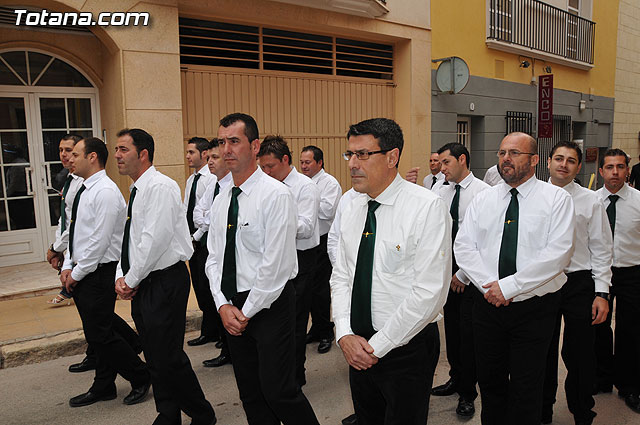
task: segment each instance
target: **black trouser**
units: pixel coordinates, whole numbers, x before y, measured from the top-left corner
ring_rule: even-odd
[[[268,308],[260,311],[250,319],[245,331],[239,336],[227,336],[230,350],[233,358],[233,367],[240,396],[249,425],[279,425],[282,421],[283,425],[313,425],[318,423],[312,408],[296,381],[295,370],[295,291],[291,282],[287,282],[279,298]],[[236,294],[231,300],[234,306],[241,309],[250,292]]]
[[[567,377],[565,383],[565,390],[569,411],[573,414],[576,421],[590,421],[596,414],[591,410],[595,403],[592,395],[592,391],[595,381],[595,354],[594,350],[595,330],[592,321],[592,307],[595,294],[595,284],[590,270],[567,273],[568,280],[561,289],[561,298],[560,309],[557,315],[553,336],[549,347],[543,393],[543,416],[551,416],[558,386],[558,352],[562,317],[564,317],[564,331],[562,352],[562,357],[567,370]]]
[[[309,332],[315,339],[332,339],[334,325],[330,317],[330,306],[331,302],[330,287],[330,279],[332,271],[332,266],[327,251],[327,242],[328,234],[320,236],[320,244],[318,248],[318,252],[317,265],[312,279],[311,288],[311,305],[310,309],[312,321],[312,325]]]
[[[477,382],[476,361],[474,342],[473,325],[473,308],[475,296],[474,293],[478,291],[472,283],[465,288],[461,295],[460,306],[460,372],[457,387],[458,393],[460,397],[467,401],[472,401],[476,399],[478,394],[476,387]]]
[[[539,425],[541,416],[543,387],[547,355],[560,302],[560,291],[518,302],[513,302],[507,306],[495,307],[486,301],[480,291],[474,291],[475,297],[473,308],[473,325],[477,370],[482,402],[481,420],[484,425]]]
[[[427,421],[431,387],[440,349],[439,333],[437,323],[431,323],[418,334],[407,344],[392,350],[369,369],[359,371],[351,367],[349,369],[349,378],[353,402],[358,425],[424,425]]]
[[[186,309],[190,287],[188,270],[185,263],[181,261],[166,269],[152,272],[140,283],[138,291],[132,301],[132,315],[143,343],[145,358],[150,369],[156,408],[159,414],[154,424],[181,424],[181,410],[193,419],[193,424],[210,424],[215,416],[213,409],[205,397],[187,356],[183,349],[186,317]]]
[[[112,325],[114,332],[120,335],[133,349],[137,353],[142,352],[142,343],[136,331],[131,328],[128,323],[114,312],[113,317]],[[86,357],[95,361],[95,351],[91,344],[88,343],[86,353]]]
[[[301,387],[306,383],[305,373],[306,347],[306,336],[308,324],[311,301],[311,288],[312,278],[315,270],[318,253],[317,247],[302,251],[297,249],[298,273],[296,277],[290,281],[295,289],[295,348],[296,380]]]
[[[607,321],[597,326],[596,337],[596,350],[598,366],[597,374],[598,384],[605,385],[614,383],[619,390],[624,393],[640,394],[640,333],[637,328],[640,321],[640,265],[631,267],[612,267],[612,281],[610,308],[612,312],[613,299],[616,299],[615,354],[613,343],[613,333],[611,329],[611,312],[607,318]]]
[[[194,253],[189,261],[189,265],[191,274],[191,280],[199,307],[203,314],[201,328],[201,335],[213,339],[218,339],[222,328],[222,323],[216,308],[214,300],[211,291],[209,281],[206,275],[205,268],[208,255],[208,249],[199,242],[193,243],[194,249]]]
[[[132,384],[134,388],[141,386],[148,382],[150,378],[147,368],[134,350],[114,328],[114,311],[116,296],[114,285],[117,262],[100,264],[96,270],[77,283],[72,293],[81,319],[86,340],[95,351],[96,361],[96,371],[94,381],[89,391],[99,394],[110,394],[116,392],[115,379],[118,373]]]

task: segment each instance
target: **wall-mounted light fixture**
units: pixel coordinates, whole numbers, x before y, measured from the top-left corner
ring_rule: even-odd
[[[551,66],[546,66],[542,69],[548,74],[552,73],[552,70]]]
[[[579,103],[579,109],[580,111],[584,111],[586,108],[586,101],[584,100],[580,100]]]
[[[530,64],[531,65],[529,61],[525,60],[523,60],[521,61],[519,66],[522,68],[529,68]]]

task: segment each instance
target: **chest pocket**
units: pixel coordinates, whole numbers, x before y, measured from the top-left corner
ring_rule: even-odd
[[[382,240],[376,247],[379,251],[376,256],[381,262],[381,270],[386,273],[399,274],[404,273],[406,267],[405,260],[406,256],[405,253],[406,247],[397,242]]]
[[[249,250],[255,252],[263,252],[264,238],[264,230],[248,225],[246,226],[240,226],[238,229],[239,236],[243,245]]]
[[[542,249],[547,246],[548,232],[548,218],[544,216],[525,215],[521,215],[518,231],[518,244],[521,244],[530,248],[538,249]]]

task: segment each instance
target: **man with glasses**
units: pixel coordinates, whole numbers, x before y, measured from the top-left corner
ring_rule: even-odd
[[[467,210],[454,244],[455,257],[459,267],[476,287],[472,321],[477,363],[477,372],[482,401],[482,422],[489,424],[539,425],[542,408],[542,392],[547,354],[560,302],[559,290],[568,279],[563,273],[573,255],[574,223],[574,208],[570,195],[560,188],[535,179],[535,167],[539,160],[536,140],[524,133],[511,133],[502,140],[498,154],[498,169],[504,182],[478,193]]]
[[[339,226],[337,258],[331,279],[331,286],[336,338],[349,366],[350,385],[357,423],[361,425],[389,423],[424,425],[427,421],[430,391],[439,352],[439,337],[436,323],[446,299],[451,277],[451,220],[447,207],[437,195],[401,178],[397,169],[403,145],[402,131],[394,121],[378,117],[351,126],[347,135],[348,149],[343,156],[348,160],[353,187],[358,194],[345,206]]]

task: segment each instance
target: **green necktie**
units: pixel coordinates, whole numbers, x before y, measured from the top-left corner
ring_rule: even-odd
[[[86,188],[84,184],[83,184],[78,191],[75,196],[72,206],[72,215],[70,223],[69,234],[69,250],[72,257],[73,254],[73,246],[75,225],[77,217],[78,207],[80,197],[83,192]]]
[[[200,243],[202,247],[206,247],[207,245],[208,232],[205,232],[201,238]],[[219,182],[216,182],[216,185],[214,191],[212,202],[212,205],[220,190],[220,187]]]
[[[227,300],[231,300],[237,293],[236,268],[236,235],[239,206],[237,198],[242,191],[239,187],[233,187],[231,200],[228,211],[228,215],[226,235],[226,241],[224,253],[223,266],[221,284],[221,289]]]
[[[501,279],[516,273],[516,262],[518,235],[518,228],[519,206],[517,198],[518,191],[515,187],[510,190],[512,196],[505,215],[505,219],[499,258],[499,278]]]
[[[431,187],[433,188],[433,187],[437,181],[437,177],[435,176],[433,176],[432,179],[432,183]]]
[[[193,212],[196,204],[197,196],[196,191],[197,193],[197,183],[201,175],[196,173],[191,186],[188,204],[187,211],[187,220],[190,232],[192,235],[196,229],[195,225],[193,221]]]
[[[615,235],[616,209],[616,203],[620,196],[613,194],[608,196],[610,203],[606,210],[610,226],[612,232],[612,236],[616,236]]]
[[[368,339],[375,333],[372,323],[371,312],[371,293],[376,227],[376,220],[375,211],[381,205],[376,201],[372,200],[368,202],[368,212],[358,251],[352,292],[351,307],[351,327],[354,333]]]
[[[73,176],[69,175],[68,176],[63,187],[62,194],[60,209],[61,234],[66,230],[66,206],[65,199],[69,189],[71,181],[73,180]]]
[[[453,221],[452,228],[452,238],[454,241],[458,231],[459,225],[459,206],[460,190],[461,186],[459,184],[455,184],[455,194],[452,201],[450,208],[450,213]]]
[[[121,256],[121,268],[124,276],[127,274],[130,268],[129,257],[129,245],[130,231],[132,216],[132,207],[135,196],[138,189],[134,186],[131,192],[127,213],[127,217],[124,230],[124,234],[122,243]]]

